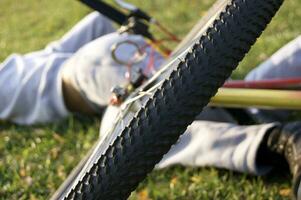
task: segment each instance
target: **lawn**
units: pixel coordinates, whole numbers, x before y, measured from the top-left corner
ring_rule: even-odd
[[[47,199],[56,189],[97,138],[100,119],[93,119],[81,116],[72,116],[62,122],[43,126],[24,127],[5,122],[0,122],[0,199]],[[154,172],[147,178],[131,196],[131,200],[168,199],[279,199],[290,199],[290,176],[284,172],[276,172],[264,177],[256,177],[210,168],[194,168],[172,167],[174,168]],[[2,61],[12,52],[24,53],[43,48],[49,42],[59,38],[80,19],[91,11],[75,1],[65,0],[28,0],[24,1],[16,0],[0,0],[0,60]],[[241,78],[251,69],[257,65],[286,43],[301,33],[301,5],[300,0],[287,0],[273,21],[232,77]],[[163,23],[180,36],[184,35],[212,4],[214,0],[156,0],[148,1],[130,0],[134,3],[147,10]]]

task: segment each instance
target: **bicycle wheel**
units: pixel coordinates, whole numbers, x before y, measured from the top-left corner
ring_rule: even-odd
[[[219,14],[213,16],[212,23],[208,23],[200,31],[196,31],[189,36],[192,40],[186,40],[163,68],[173,69],[160,73],[155,78],[162,80],[150,89],[146,85],[142,88],[152,92],[152,96],[142,95],[146,102],[134,109],[138,110],[134,116],[128,115],[121,115],[114,130],[103,138],[96,149],[94,156],[88,162],[77,179],[70,185],[70,189],[64,199],[126,199],[130,194],[162,158],[194,119],[208,103],[210,99],[229,76],[265,28],[281,5],[284,0],[221,0],[218,9]],[[127,112],[135,107],[135,101],[126,104]],[[129,117],[129,123],[122,125],[124,117]],[[140,89],[135,95],[139,94]]]

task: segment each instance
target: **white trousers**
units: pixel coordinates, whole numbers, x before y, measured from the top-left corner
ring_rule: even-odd
[[[69,113],[65,106],[62,91],[62,69],[65,67],[71,69],[71,81],[73,81],[74,85],[90,105],[95,105],[96,110],[107,105],[111,94],[110,90],[114,86],[126,82],[125,73],[127,68],[123,65],[118,64],[112,59],[111,52],[112,46],[118,42],[124,42],[129,40],[136,43],[141,47],[146,45],[142,36],[116,33],[110,21],[98,13],[94,12],[84,18],[59,40],[51,43],[45,49],[24,55],[14,54],[0,64],[0,120],[9,120],[19,124],[32,124],[49,122],[66,117]],[[137,50],[133,45],[123,45],[116,52],[118,58],[124,60],[130,60]],[[150,58],[150,48],[146,48],[147,55],[143,61],[133,66],[145,69]],[[155,52],[152,56],[156,61],[154,65],[158,67],[163,60],[161,56]]]
[[[276,124],[270,124],[247,126],[240,126],[235,124],[207,121],[194,121],[188,128],[178,141],[164,157],[161,162],[157,166],[158,169],[177,164],[188,166],[211,166],[228,169],[240,172],[245,172],[253,174],[260,175],[267,173],[271,168],[273,166],[263,166],[256,162],[258,154],[257,153],[261,142],[266,132],[271,128],[275,127]]]
[[[101,16],[97,13],[92,13],[83,19],[59,40],[48,45],[45,49],[35,52],[29,53],[24,55],[14,54],[7,58],[4,62],[0,64],[0,120],[7,120],[22,124],[32,124],[49,122],[66,117],[69,113],[65,106],[62,93],[62,87],[61,70],[64,63],[68,60],[73,57],[75,52],[88,43],[102,36],[114,31],[114,30],[109,20]]]

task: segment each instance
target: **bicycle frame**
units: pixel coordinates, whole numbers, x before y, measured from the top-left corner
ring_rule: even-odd
[[[284,109],[301,110],[301,91],[297,89],[299,89],[301,85],[301,78],[287,78],[283,79],[273,79],[269,80],[249,81],[232,81],[226,82],[222,88],[218,92],[215,97],[213,97],[210,104],[211,106],[226,107],[234,107],[238,108],[253,107],[268,109]]]
[[[264,89],[297,89],[301,87],[301,78],[281,78],[283,79],[278,79],[260,80],[252,81],[236,80],[232,80],[225,83],[223,87],[228,88],[245,88]]]
[[[256,89],[234,88],[220,88],[216,96],[211,99],[210,106],[227,107],[244,108],[249,107],[253,107],[267,109],[284,109],[297,110],[301,110],[301,91],[291,90],[283,90],[261,89]]]

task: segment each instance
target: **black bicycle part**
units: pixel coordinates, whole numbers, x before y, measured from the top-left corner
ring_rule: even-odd
[[[101,0],[79,0],[79,1],[93,9],[99,12],[113,21],[122,26],[121,28],[121,32],[132,32],[130,33],[141,35],[151,40],[155,40],[152,34],[150,33],[149,28],[149,24],[145,22],[150,22],[152,18],[145,12],[140,9],[136,9],[132,11],[131,10],[129,14],[126,14],[122,12],[110,5],[106,3]]]
[[[104,2],[100,0],[78,0],[81,2],[91,8],[99,12],[113,21],[120,25],[122,25],[127,22],[128,16],[115,8]]]

